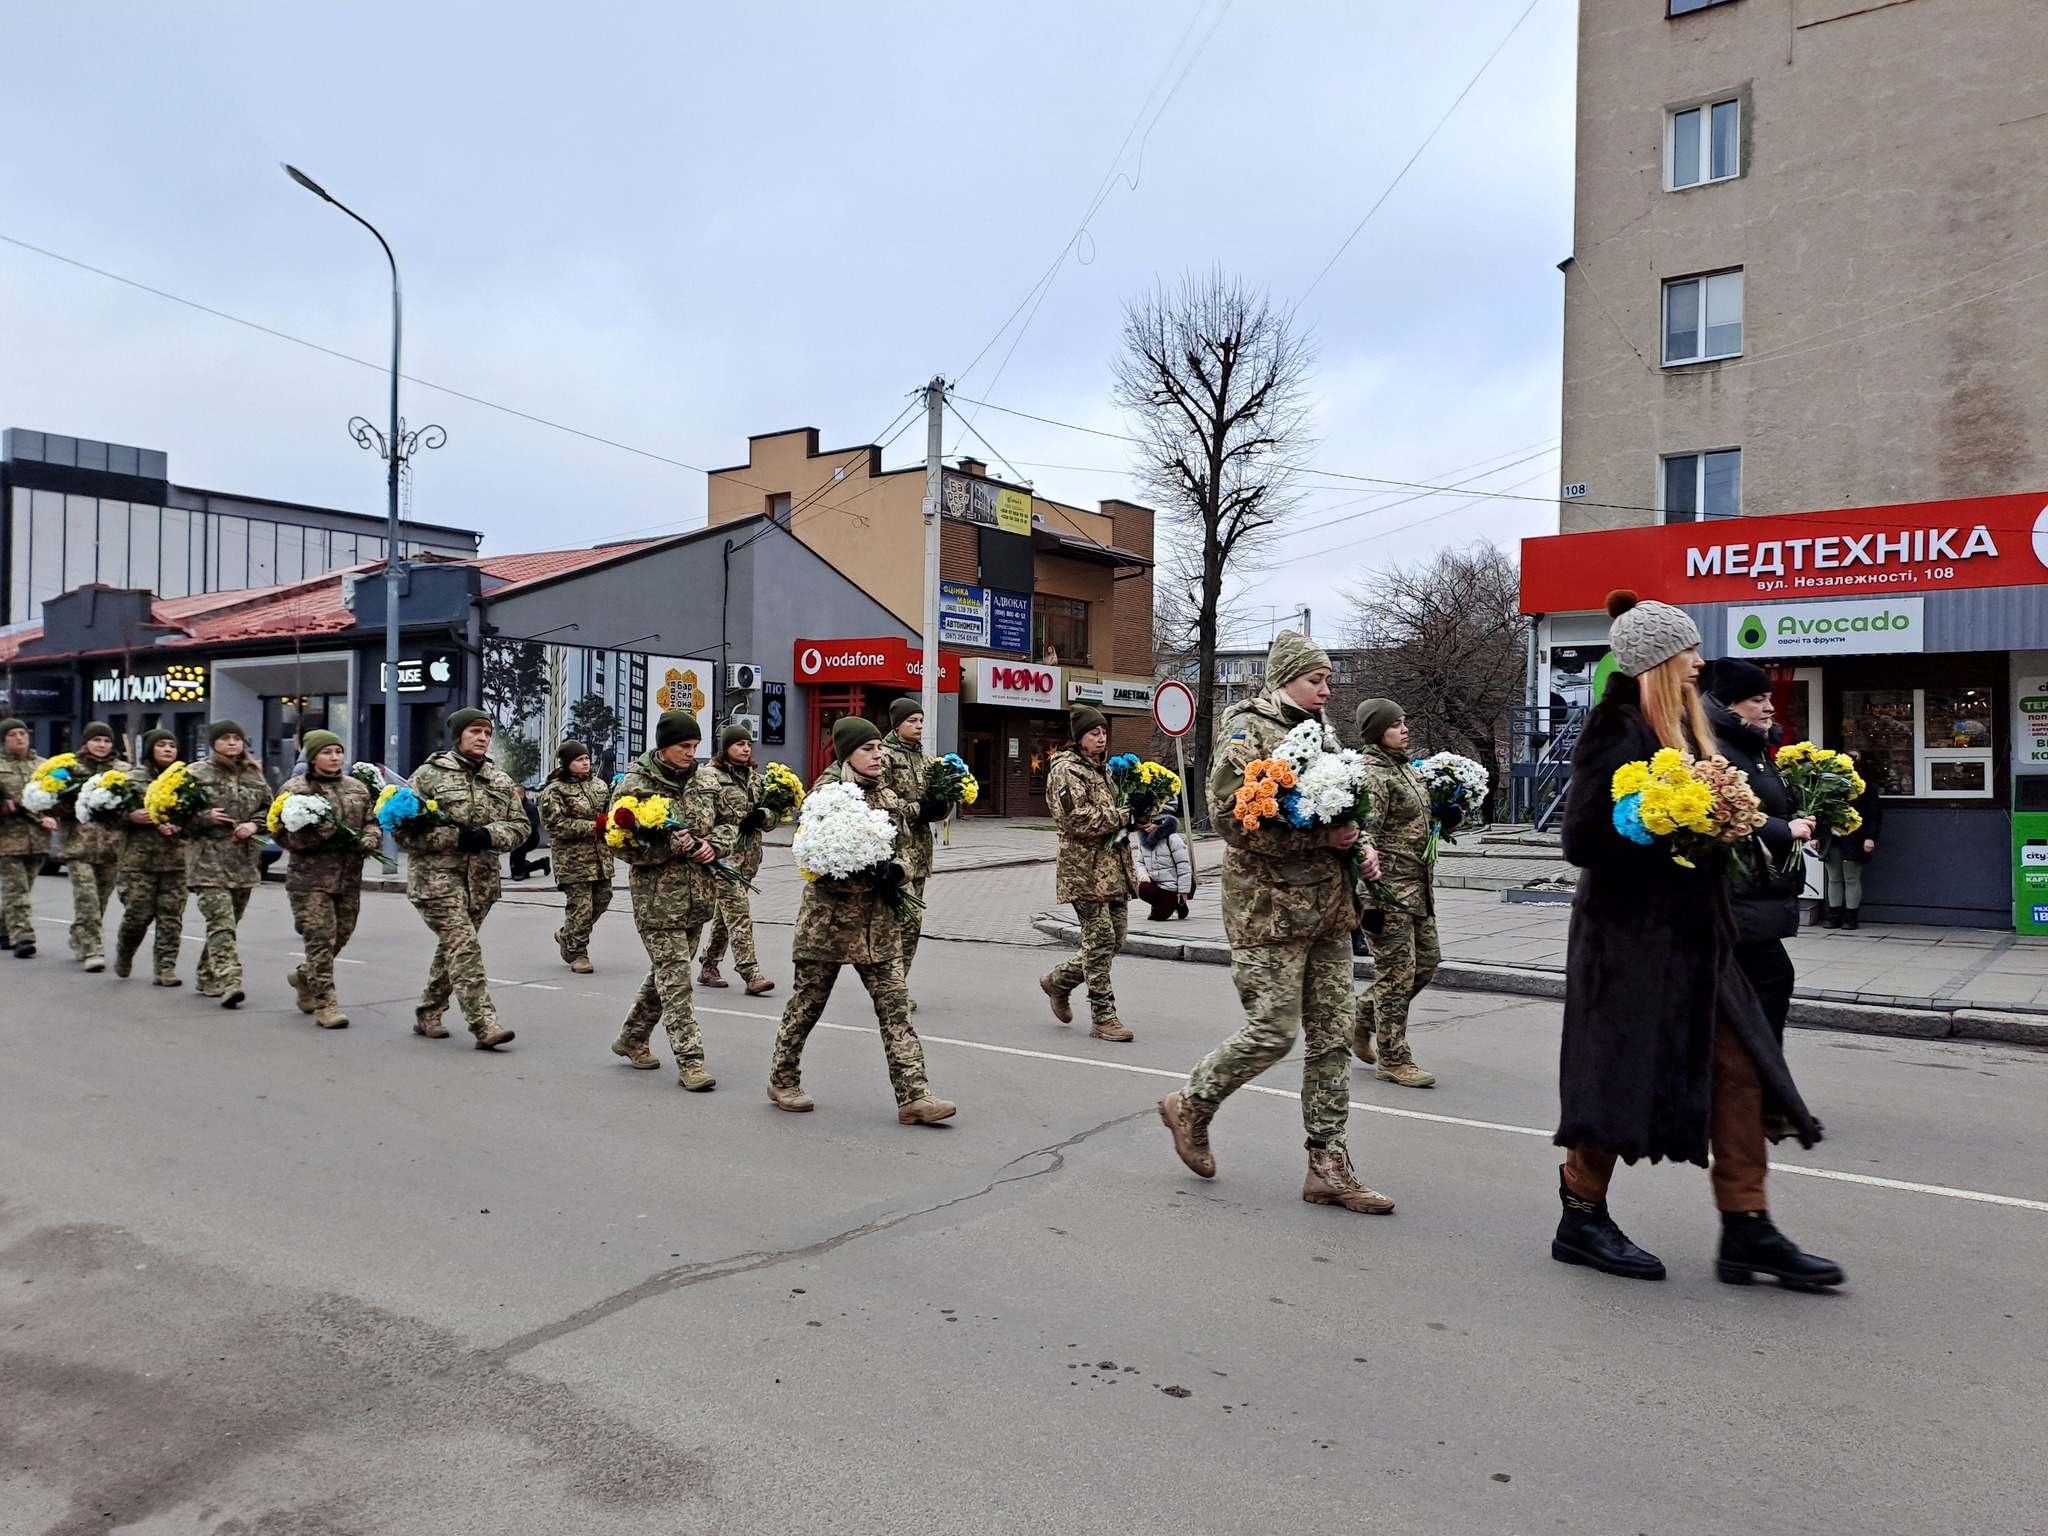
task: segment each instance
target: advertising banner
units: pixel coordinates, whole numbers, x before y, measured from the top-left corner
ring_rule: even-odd
[[[655,729],[660,713],[672,709],[686,711],[695,716],[701,732],[696,755],[707,758],[716,747],[711,719],[711,683],[715,664],[707,660],[656,656],[646,657],[647,705],[644,740],[651,744],[655,741]]]
[[[976,658],[973,662],[973,702],[988,705],[1056,710],[1064,709],[1062,669],[990,658]]]
[[[946,470],[942,476],[943,498],[943,516],[995,528],[1008,533],[1028,535],[1032,530],[1031,510],[1032,500],[1029,492],[1001,486],[993,482]]]
[[[989,648],[991,628],[989,594],[987,588],[943,579],[940,584],[939,611],[939,630],[941,643],[978,648]]]
[[[2016,766],[2030,768],[2048,767],[2048,676],[2036,674],[2018,679],[2014,692],[2014,761]]]
[[[1766,605],[1736,605],[1727,609],[1727,655],[1768,658],[1913,652],[1924,651],[1924,599],[1918,596]]]
[[[1031,621],[1032,599],[1028,594],[990,589],[990,637],[987,643],[989,648],[1028,656],[1031,651]]]
[[[921,687],[923,671],[921,647],[898,637],[873,637],[847,640],[796,640],[794,651],[794,670],[799,683],[874,683],[905,688]],[[939,691],[958,692],[960,684],[958,658],[941,653]]]

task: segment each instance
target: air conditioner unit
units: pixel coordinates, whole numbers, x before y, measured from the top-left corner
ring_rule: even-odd
[[[725,680],[727,688],[736,691],[750,692],[759,688],[762,680],[762,671],[758,665],[749,663],[728,664]]]
[[[732,716],[729,723],[745,727],[748,731],[751,738],[758,741],[761,734],[761,721],[758,715],[739,713]]]

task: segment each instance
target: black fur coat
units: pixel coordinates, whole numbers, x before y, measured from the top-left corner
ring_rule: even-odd
[[[1626,1160],[1708,1162],[1713,1032],[1717,1022],[1736,1033],[1755,1062],[1765,1090],[1767,1121],[1780,1121],[1808,1147],[1820,1138],[1752,990],[1732,957],[1736,933],[1726,872],[1719,865],[1684,869],[1660,849],[1632,844],[1613,828],[1610,783],[1619,765],[1652,756],[1660,744],[1640,710],[1637,682],[1618,675],[1589,717],[1574,756],[1562,831],[1564,856],[1580,869],[1569,934],[1560,1077],[1561,1118],[1556,1144],[1611,1152]]]

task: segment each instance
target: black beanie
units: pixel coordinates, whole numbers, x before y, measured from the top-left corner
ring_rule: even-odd
[[[1711,697],[1725,706],[1769,693],[1772,689],[1771,680],[1765,671],[1751,662],[1737,658],[1722,658],[1711,664],[1713,668],[1707,691]]]
[[[702,730],[694,714],[680,710],[666,710],[659,715],[655,735],[655,749],[660,750],[701,740]]]
[[[919,696],[904,696],[893,701],[890,707],[889,716],[892,729],[899,727],[911,716],[923,713],[923,703]]]
[[[1107,721],[1102,712],[1088,705],[1079,705],[1070,710],[1069,718],[1071,739],[1077,743],[1090,731],[1098,727],[1107,727]]]
[[[565,769],[578,758],[591,755],[590,750],[585,744],[574,739],[567,739],[562,742],[557,752],[558,764]]]
[[[751,742],[753,738],[750,728],[734,721],[723,727],[718,736],[718,749],[721,753],[733,745],[743,742]]]
[[[863,717],[850,715],[839,718],[833,725],[832,736],[835,760],[842,762],[865,743],[879,739],[882,734],[874,724]]]

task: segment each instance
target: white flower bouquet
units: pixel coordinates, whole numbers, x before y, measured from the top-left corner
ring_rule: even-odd
[[[1335,735],[1319,722],[1311,719],[1295,727],[1275,750],[1275,759],[1286,763],[1295,778],[1290,797],[1282,796],[1282,811],[1291,824],[1304,828],[1314,823],[1337,824],[1356,820],[1361,809],[1361,793],[1366,777],[1365,761],[1359,752],[1341,748]]]
[[[111,768],[89,778],[78,794],[75,809],[76,819],[82,824],[124,825],[130,813],[142,807],[142,796],[127,772]]]
[[[807,881],[828,878],[855,880],[872,885],[894,904],[917,903],[917,898],[890,881],[898,832],[895,820],[886,812],[869,806],[860,787],[844,782],[824,785],[804,799],[792,845],[793,860]]]
[[[1427,854],[1429,861],[1435,863],[1439,843],[1456,844],[1455,829],[1478,816],[1490,786],[1490,775],[1484,766],[1473,760],[1450,752],[1440,752],[1413,764],[1430,794],[1431,831]]]
[[[381,850],[381,835],[373,839],[367,828],[359,833],[348,828],[338,820],[330,803],[322,796],[303,794],[280,794],[274,800],[266,817],[267,830],[273,835],[283,832],[295,834],[311,831],[324,831],[329,840],[351,846],[362,855],[376,859],[387,872],[396,870],[396,863]]]

